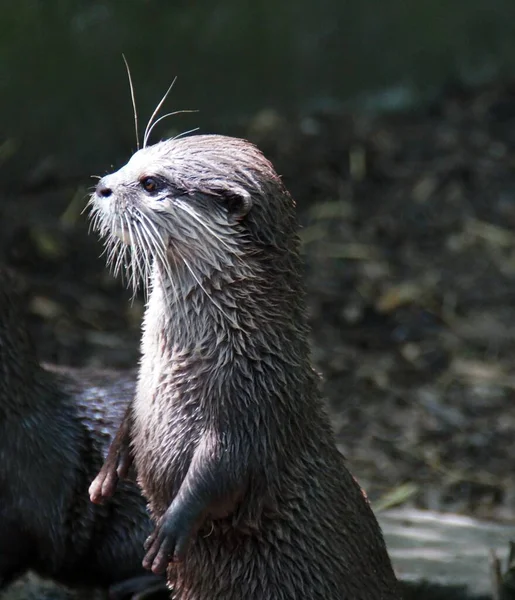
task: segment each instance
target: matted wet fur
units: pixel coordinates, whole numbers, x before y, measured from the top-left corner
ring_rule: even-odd
[[[122,169],[101,179],[91,199],[94,225],[107,240],[108,260],[116,271],[124,264],[134,286],[140,278],[148,284],[150,292],[143,325],[142,354],[137,392],[122,435],[112,444],[107,462],[89,490],[97,503],[114,491],[118,474],[122,476],[133,454],[140,483],[158,527],[147,543],[146,565],[159,573],[168,565],[167,575],[179,600],[385,600],[399,597],[396,581],[378,524],[366,499],[338,450],[320,397],[318,375],[311,369],[295,205],[273,168],[256,147],[243,140],[213,135],[201,135],[162,142],[139,150]]]
[[[32,340],[27,328],[19,282],[16,276],[0,265],[0,590],[28,569],[66,585],[88,589],[119,584],[111,597],[122,597],[160,586],[164,598],[165,582],[160,578],[152,577],[141,567],[142,545],[152,528],[145,502],[136,484],[129,481],[123,483],[112,500],[104,506],[94,506],[89,501],[87,492],[89,484],[101,466],[109,445],[122,419],[135,387],[135,374],[42,366],[38,362]]]

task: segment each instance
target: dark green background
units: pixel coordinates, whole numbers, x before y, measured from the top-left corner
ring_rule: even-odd
[[[135,146],[128,85],[121,55],[125,52],[133,73],[141,121],[145,121],[175,75],[179,77],[166,109],[199,108],[199,114],[175,117],[156,136],[197,126],[203,131],[227,132],[238,119],[264,108],[276,108],[287,114],[329,107],[351,100],[363,106],[396,107],[419,101],[448,80],[480,81],[498,76],[511,77],[515,66],[515,0],[345,0],[227,0],[223,2],[146,0],[131,1],[57,0],[3,0],[0,4],[0,175],[5,185],[52,170],[70,174],[104,172],[126,158]]]

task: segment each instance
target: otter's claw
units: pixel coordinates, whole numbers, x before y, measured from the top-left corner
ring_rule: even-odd
[[[167,512],[156,527],[154,531],[146,541],[144,545],[146,552],[143,562],[143,567],[150,570],[156,574],[160,574],[164,573],[169,562],[179,562],[183,560],[185,555],[190,537],[190,532],[181,527],[176,516],[172,513]]]

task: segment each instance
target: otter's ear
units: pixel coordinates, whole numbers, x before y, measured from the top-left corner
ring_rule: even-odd
[[[233,189],[229,190],[225,190],[223,194],[224,200],[230,214],[234,219],[239,220],[243,219],[248,214],[251,209],[253,204],[251,195],[246,190],[240,189]]]

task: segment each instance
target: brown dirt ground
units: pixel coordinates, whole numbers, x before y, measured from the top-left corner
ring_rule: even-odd
[[[510,520],[515,517],[515,291],[515,84],[502,84],[471,91],[454,86],[423,111],[379,116],[329,113],[289,118],[264,110],[237,132],[257,142],[276,166],[297,201],[302,222],[314,360],[325,379],[324,387],[341,449],[377,508],[401,503]],[[63,364],[127,367],[136,365],[142,304],[140,297],[131,304],[124,286],[107,273],[96,236],[87,234],[87,221],[81,214],[89,180],[80,181],[40,181],[0,195],[0,243],[3,260],[24,273],[30,293],[30,318],[42,359]]]

